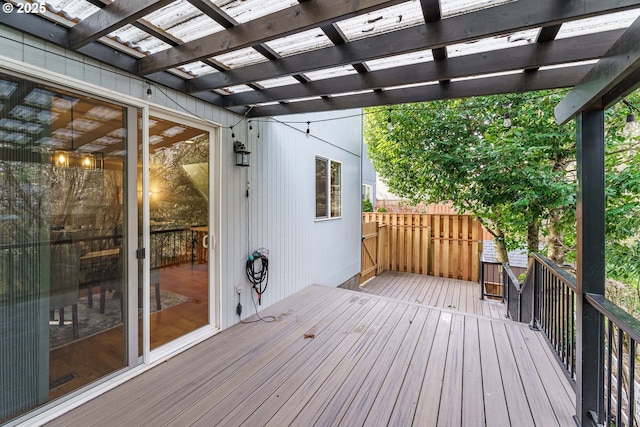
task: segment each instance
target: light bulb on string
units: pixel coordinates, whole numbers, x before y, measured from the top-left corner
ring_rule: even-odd
[[[308,136],[310,133],[310,121],[307,121],[307,127],[306,132]]]
[[[394,128],[391,116],[391,109],[389,109],[389,112],[387,122],[387,128],[389,132],[392,132]]]
[[[508,127],[507,128],[511,127],[512,123],[509,111],[504,114],[504,119],[503,123],[504,127]]]
[[[625,106],[626,105],[629,109],[629,113],[626,117],[625,124],[623,130],[623,134],[629,136],[636,136],[640,133],[638,127],[638,125],[636,121],[636,117],[633,110],[635,109],[639,111],[639,109],[634,106],[630,102],[625,99],[621,100]]]

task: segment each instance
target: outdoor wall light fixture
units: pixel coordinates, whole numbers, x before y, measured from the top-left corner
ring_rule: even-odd
[[[245,145],[239,141],[235,141],[234,144],[235,166],[247,167],[250,166],[250,152],[246,150]]]

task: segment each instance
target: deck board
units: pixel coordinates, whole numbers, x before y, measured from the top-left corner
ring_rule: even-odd
[[[574,412],[572,389],[563,373],[551,364],[553,356],[540,334],[514,322],[417,304],[360,292],[317,286],[311,286],[262,311],[262,316],[273,315],[277,320],[271,323],[238,324],[161,364],[51,422],[50,426],[89,425],[129,426],[134,425],[200,426],[225,425],[376,426],[444,426],[567,425]],[[418,288],[430,281],[436,284],[446,279],[414,278],[413,284]],[[415,299],[416,287],[404,296]],[[460,299],[469,289],[460,288]],[[315,338],[303,338],[306,333],[313,333]]]

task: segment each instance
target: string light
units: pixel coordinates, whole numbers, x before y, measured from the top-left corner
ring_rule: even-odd
[[[151,85],[149,84],[146,92],[146,96],[148,100],[151,100],[153,96],[153,91],[152,93]]]
[[[626,117],[626,121],[624,126],[623,133],[630,136],[636,136],[638,133],[638,127],[635,115],[633,111],[634,107],[637,111],[638,109],[632,105],[628,100],[621,101],[629,108],[629,113]]]
[[[393,124],[391,116],[391,112],[392,110],[390,107],[388,110],[389,112],[387,122],[387,128],[389,132],[392,132],[393,130]]]
[[[307,121],[307,127],[306,132],[308,136],[310,133],[310,121]]]
[[[503,124],[505,125],[503,126],[508,128],[511,127],[512,123],[509,111],[504,114],[504,121]]]

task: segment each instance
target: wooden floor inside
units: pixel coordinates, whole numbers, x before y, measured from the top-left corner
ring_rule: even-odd
[[[49,371],[50,383],[54,383],[61,378],[70,378],[71,380],[51,389],[49,393],[50,401],[94,381],[125,366],[125,337],[122,325],[116,327],[94,335],[78,339],[66,345],[51,350]],[[161,273],[161,289],[188,297],[190,301],[150,314],[151,341],[151,349],[156,348],[207,324],[208,320],[208,294],[207,265],[199,264],[164,268]],[[139,354],[142,354],[142,323],[139,319]]]
[[[481,291],[479,283],[453,279],[393,271],[385,271],[361,285],[360,290],[393,299],[440,308],[485,316],[498,319],[506,317],[506,309],[504,304],[500,301],[488,299],[480,300]]]
[[[238,324],[201,343],[51,422],[52,426],[162,426],[215,426],[327,426],[331,425],[354,426],[572,426],[575,395],[541,333],[513,322],[391,299],[367,293],[313,285],[262,311],[262,317],[275,316],[275,321]]]

